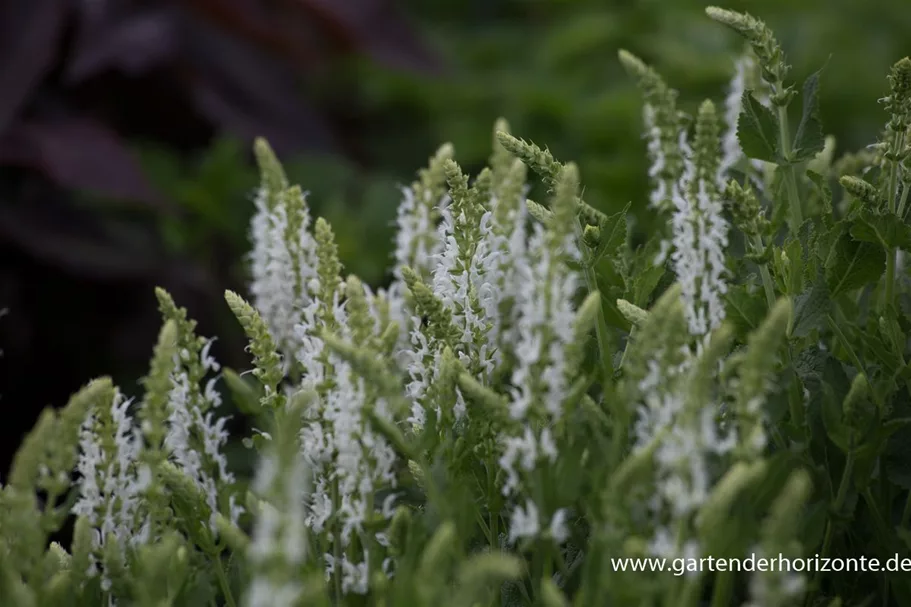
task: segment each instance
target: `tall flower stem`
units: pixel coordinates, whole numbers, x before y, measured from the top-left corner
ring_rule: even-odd
[[[795,234],[803,222],[801,203],[798,191],[796,174],[793,165],[788,165],[785,169],[785,176],[788,199]],[[792,150],[788,119],[787,106],[778,106],[779,129],[780,149],[787,162]]]
[[[227,607],[236,607],[236,602],[233,596],[227,576],[220,555],[215,555],[213,558],[216,564],[215,570]]]
[[[767,302],[770,310],[775,306],[776,300],[774,287],[768,267],[768,263],[760,263],[759,268],[760,274],[762,281]],[[764,248],[761,236],[757,235],[752,240],[752,244],[754,249],[757,254],[761,254]]]
[[[885,283],[883,309],[889,306],[894,300],[894,292],[896,257],[898,252],[895,247],[890,247],[888,252],[885,279]],[[895,214],[897,209],[896,203],[898,182],[899,164],[898,160],[893,159],[891,162],[888,185],[887,198],[888,209],[890,214]],[[893,143],[893,150],[900,150],[904,145],[904,133],[898,132],[894,134]],[[902,203],[898,206],[903,207],[906,200],[907,187],[905,192],[902,197]]]

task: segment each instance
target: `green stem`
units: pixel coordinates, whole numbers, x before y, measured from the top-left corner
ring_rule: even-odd
[[[830,329],[835,333],[840,343],[844,347],[856,368],[859,373],[864,373],[864,368],[859,358],[845,335],[838,324],[834,320],[831,315],[827,315],[826,319]]]
[[[796,234],[803,222],[801,203],[798,192],[796,175],[793,166],[790,165],[785,168],[785,175],[786,185],[789,202],[789,207],[794,225],[793,229]],[[791,148],[791,143],[788,120],[787,106],[778,106],[780,147],[786,162],[790,162]]]
[[[894,301],[894,281],[896,256],[897,252],[894,248],[890,247],[888,252],[887,263],[885,278],[886,284],[885,283],[883,310]],[[889,213],[893,215],[896,211],[896,200],[898,181],[899,164],[897,160],[892,160],[890,164],[890,169],[887,196],[887,202]],[[896,132],[893,137],[893,150],[898,151],[903,147],[904,137],[904,133],[900,132]]]
[[[335,599],[338,604],[342,601],[342,590],[341,567],[342,556],[341,535],[341,527],[340,520],[336,514],[335,519],[335,532],[332,539],[334,564],[333,573],[333,578],[335,593]],[[337,478],[333,480],[332,491],[333,512],[338,513],[341,506],[340,502],[339,485]]]
[[[232,594],[229,581],[226,574],[220,555],[215,555],[216,569],[216,573],[227,607],[236,607],[236,603]]]
[[[900,527],[902,528],[906,528],[911,518],[911,491],[909,491],[905,504],[902,515]]]
[[[715,576],[715,584],[713,592],[711,607],[727,607],[732,604],[733,582],[733,577],[730,571],[724,571]]]
[[[894,292],[895,272],[897,251],[894,247],[890,247],[887,254],[887,261],[885,275],[885,285],[883,306],[883,312],[894,300]]]
[[[603,381],[605,386],[609,385],[613,376],[613,368],[610,362],[611,358],[607,325],[603,314],[603,301],[599,300],[599,310],[596,321],[596,333],[599,352],[604,377]],[[591,252],[582,240],[581,229],[576,221],[575,231],[578,244],[586,253],[587,259],[583,262],[584,268],[584,277],[588,294],[598,291],[597,277],[594,268]]]
[[[835,499],[832,505],[832,509],[836,514],[840,512],[844,504],[851,479],[855,462],[855,456],[853,451],[848,453],[846,464],[842,475]],[[833,534],[833,527],[831,519],[828,519],[826,526],[823,543],[820,553],[820,557],[825,557],[831,545]]]
[[[759,268],[760,274],[762,281],[767,302],[770,310],[774,307],[776,300],[774,286],[768,267],[768,263],[760,263]],[[764,248],[761,236],[757,234],[752,239],[752,245],[756,254],[761,254]]]
[[[898,207],[897,213],[896,214],[899,219],[903,219],[905,212],[905,208],[908,198],[909,191],[911,191],[911,184],[905,183],[903,182],[902,192]]]

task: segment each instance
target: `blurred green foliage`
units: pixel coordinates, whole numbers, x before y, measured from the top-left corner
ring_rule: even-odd
[[[442,142],[452,141],[459,163],[469,171],[482,166],[489,152],[492,126],[498,115],[508,119],[515,134],[549,147],[558,159],[579,163],[588,202],[614,213],[630,201],[641,231],[648,229],[650,214],[643,212],[647,186],[640,95],[617,61],[617,50],[625,47],[663,72],[671,86],[687,92],[679,106],[692,114],[706,96],[722,102],[739,47],[733,35],[704,16],[705,3],[687,0],[403,0],[404,7],[450,66],[448,73],[434,77],[379,71],[376,66],[356,62],[328,76],[331,82],[350,92],[348,111],[358,117],[368,170],[336,158],[305,157],[288,160],[289,177],[310,189],[313,213],[327,216],[337,230],[342,258],[348,269],[374,284],[384,283],[399,190]],[[829,60],[821,85],[821,117],[837,140],[837,156],[873,142],[886,118],[874,100],[885,93],[888,66],[911,51],[911,11],[906,0],[737,0],[723,4],[726,8],[752,12],[769,24],[785,47],[796,84]],[[255,178],[248,151],[235,143],[219,141],[194,168],[178,170],[178,164],[160,152],[145,155],[159,186],[191,210],[198,220],[185,224],[161,226],[176,249],[202,252],[213,230],[234,243],[239,253],[246,250],[245,238]]]

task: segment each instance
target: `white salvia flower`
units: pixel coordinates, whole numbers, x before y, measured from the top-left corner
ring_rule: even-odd
[[[228,471],[226,456],[221,452],[229,437],[225,425],[229,418],[223,417],[215,420],[211,410],[220,406],[221,397],[214,387],[214,379],[209,380],[202,391],[191,381],[188,370],[181,363],[181,359],[187,363],[188,352],[176,361],[176,368],[171,377],[172,385],[168,400],[168,422],[164,445],[170,459],[194,481],[205,497],[210,510],[209,527],[215,532],[218,509],[218,484],[229,485],[234,483],[234,476]],[[198,362],[203,371],[216,371],[221,367],[209,354],[211,339],[202,348]],[[232,516],[238,515],[242,510],[242,506],[234,505]]]
[[[744,155],[737,135],[739,118],[742,111],[743,94],[748,88],[748,78],[755,73],[758,67],[755,57],[750,53],[746,53],[737,59],[735,63],[735,74],[731,81],[725,101],[725,120],[726,128],[722,137],[722,157],[719,165],[717,181],[719,188],[723,189],[729,176],[730,170],[740,162]],[[759,173],[760,178],[753,178],[752,181],[759,191],[764,191],[764,183],[761,177],[765,168],[765,163],[757,159],[750,159],[749,163],[753,170]],[[771,101],[766,87],[760,87],[752,93],[759,103],[771,109]]]
[[[677,533],[669,530],[665,521],[686,521],[706,502],[716,480],[713,465],[717,459],[731,452],[738,440],[732,428],[721,430],[716,420],[720,407],[716,402],[696,403],[687,402],[687,373],[692,369],[693,358],[685,358],[680,366],[660,364],[666,351],[660,349],[653,360],[649,361],[645,375],[638,383],[641,400],[634,429],[636,450],[651,444],[655,437],[663,433],[663,438],[654,453],[654,467],[655,487],[649,503],[651,514],[658,523],[650,549],[653,555],[668,558],[675,558],[699,552],[699,542],[692,539],[678,549],[676,542]]]
[[[247,607],[291,607],[298,604],[303,587],[299,580],[299,572],[305,561],[307,553],[304,499],[307,492],[307,469],[304,459],[299,456],[294,458],[288,470],[282,470],[277,458],[277,453],[273,452],[262,458],[258,465],[253,485],[254,490],[258,493],[273,496],[273,503],[264,503],[255,520],[248,556],[255,575],[249,585],[245,603]]]
[[[535,224],[529,246],[528,259],[516,260],[520,286],[516,303],[518,312],[517,331],[520,339],[515,348],[518,360],[512,379],[515,388],[510,409],[512,417],[517,420],[524,419],[537,394],[543,388],[543,406],[547,414],[555,421],[561,417],[562,401],[568,388],[565,361],[565,351],[573,342],[573,323],[575,319],[572,300],[579,283],[578,275],[556,257],[561,254],[571,257],[579,256],[574,239],[570,235],[563,244],[561,252],[552,252],[547,244],[547,234],[542,224]]]
[[[512,372],[509,409],[511,417],[519,423],[519,433],[500,436],[502,449],[499,465],[506,475],[502,492],[519,500],[523,494],[523,477],[532,472],[541,462],[553,463],[557,456],[557,447],[550,428],[562,418],[564,399],[569,388],[568,378],[573,370],[567,368],[567,350],[573,346],[575,314],[572,303],[580,280],[577,274],[566,261],[579,258],[579,251],[572,233],[557,237],[549,234],[542,224],[535,223],[526,246],[522,248],[524,255],[514,257],[514,276],[515,343],[512,347],[517,362]],[[531,537],[541,532],[539,505],[527,499],[525,505],[515,507],[511,522],[510,543],[521,537]],[[565,514],[557,513],[551,533],[554,540],[561,543],[568,534],[565,525]]]
[[[531,500],[527,500],[524,507],[520,506],[516,506],[512,512],[510,529],[508,543],[513,544],[520,539],[536,537],[540,532],[540,526],[538,510],[536,504]]]
[[[438,228],[437,209],[446,209],[450,202],[449,195],[444,195],[440,200],[434,200],[433,195],[429,190],[425,190],[420,198],[416,195],[413,187],[402,187],[403,196],[397,211],[396,223],[397,229],[395,240],[393,280],[386,294],[391,319],[399,324],[401,332],[397,356],[408,352],[409,326],[412,316],[407,309],[405,298],[406,287],[402,274],[404,268],[409,267],[422,277],[426,278],[432,276],[434,261],[443,249]],[[398,361],[407,365],[407,358]]]
[[[368,555],[365,550],[362,562],[355,563],[349,560],[347,555],[342,555],[340,566],[341,571],[342,589],[342,593],[366,594],[368,590]],[[327,563],[327,572],[326,570],[327,581],[336,571],[336,562],[335,557],[331,554],[327,554],[323,556]]]
[[[269,328],[272,336],[286,354],[285,360],[289,361],[299,345],[295,340],[294,326],[301,322],[301,309],[311,301],[310,292],[306,287],[315,275],[315,243],[309,231],[311,220],[303,194],[291,207],[280,203],[270,210],[265,192],[261,190],[255,200],[256,211],[251,222],[251,237],[253,248],[250,257],[252,280],[250,288],[254,306],[259,312]],[[292,233],[291,226],[299,224],[299,228]],[[292,218],[289,213],[298,215]]]
[[[318,306],[307,306],[304,323],[296,327],[302,346],[297,355],[303,369],[302,389],[316,390],[320,397],[306,411],[301,436],[302,457],[312,468],[314,475],[314,487],[306,502],[305,524],[315,533],[323,532],[330,517],[337,516],[341,524],[341,533],[332,539],[347,548],[353,535],[362,532],[365,521],[379,514],[389,519],[392,513],[373,504],[373,496],[380,487],[393,487],[397,484],[394,472],[395,452],[385,439],[374,432],[366,418],[365,407],[371,407],[379,416],[389,417],[388,405],[382,400],[369,397],[365,382],[346,361],[327,348],[315,330],[320,326]],[[343,575],[349,581],[343,584],[344,592],[366,592],[366,564],[346,561],[341,564]],[[350,342],[355,340],[349,325],[346,304],[336,298],[330,310],[341,338]],[[380,325],[372,294],[365,289],[374,337],[378,335]],[[322,385],[329,364],[334,381],[331,386]],[[337,503],[332,498],[334,488],[337,493]]]
[[[488,322],[494,320],[498,315],[499,291],[497,287],[498,251],[491,248],[489,239],[482,237],[491,231],[492,212],[488,210],[481,216],[479,226],[469,227],[464,212],[454,218],[451,208],[441,209],[442,220],[438,231],[443,250],[436,257],[436,262],[433,272],[433,291],[452,312],[453,323],[461,330],[461,353],[467,356],[467,361],[481,368],[484,380],[491,374],[495,366],[496,333],[491,334]],[[464,251],[456,239],[457,231],[480,236],[466,246],[473,247],[474,251]]]
[[[725,316],[724,297],[727,291],[724,250],[728,242],[727,237],[728,225],[723,216],[722,202],[709,195],[707,184],[700,180],[697,185],[695,200],[689,193],[696,177],[696,169],[688,157],[682,188],[673,195],[674,212],[672,218],[673,240],[674,249],[671,256],[681,287],[690,334],[702,339],[720,325]],[[689,151],[685,141],[682,137],[681,144]]]
[[[411,186],[402,188],[403,198],[398,208],[396,221],[397,231],[395,241],[395,266],[392,274],[398,281],[402,281],[402,269],[408,266],[421,276],[429,276],[433,270],[433,261],[442,249],[434,211],[434,206],[440,209],[448,208],[449,200],[448,195],[437,201],[432,200],[428,190],[422,200],[418,201]]]
[[[150,526],[148,515],[142,508],[142,496],[150,480],[149,470],[140,466],[138,460],[142,447],[142,439],[138,429],[133,427],[127,411],[131,403],[117,390],[109,410],[102,412],[91,412],[83,423],[80,433],[80,453],[77,465],[79,497],[72,509],[73,514],[86,517],[94,530],[93,539],[94,549],[89,574],[94,576],[100,569],[99,556],[112,536],[124,557],[127,549],[149,542]],[[105,450],[105,436],[111,434],[113,450]],[[110,588],[110,580],[103,575],[102,586]]]
[[[569,539],[570,535],[569,529],[566,522],[568,514],[567,509],[558,509],[553,516],[549,528],[549,532],[550,534],[558,544],[563,544]]]
[[[651,164],[647,175],[654,181],[655,186],[650,195],[650,207],[655,208],[660,207],[663,201],[668,198],[667,184],[665,180],[657,178],[665,168],[667,164],[661,141],[661,130],[655,120],[655,108],[647,103],[643,105],[643,122],[645,126],[645,132],[644,136],[647,140],[647,149]]]

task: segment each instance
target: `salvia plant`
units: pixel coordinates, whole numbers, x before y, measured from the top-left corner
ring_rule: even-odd
[[[688,116],[668,80],[633,54],[621,50],[618,58],[642,88],[644,150],[651,160],[649,201],[607,216],[585,199],[579,170],[497,124],[489,165],[474,177],[464,173],[444,144],[402,194],[391,284],[379,291],[344,273],[330,224],[309,214],[305,192],[291,184],[265,141],[254,145],[262,176],[252,226],[250,301],[228,291],[226,301],[249,337],[252,372],[222,370],[187,314],[164,290],[156,292],[164,321],[140,398],[129,399],[105,377],[88,383],[63,409],[45,411],[19,450],[0,492],[0,604],[15,606],[99,605],[392,606],[580,605],[749,606],[911,604],[911,569],[886,564],[911,561],[911,346],[911,287],[901,252],[911,249],[907,199],[911,186],[911,59],[898,60],[888,75],[882,135],[868,147],[837,159],[819,120],[817,93],[822,69],[797,87],[781,47],[765,24],[749,15],[709,7],[707,15],[746,41],[722,104],[707,100]],[[252,482],[235,478],[225,457],[226,417],[219,412],[224,392],[253,420],[252,436],[240,437],[257,462]],[[663,231],[633,248],[627,222],[633,211],[663,217]],[[795,565],[760,568],[711,566],[710,559],[790,559]],[[529,200],[529,172],[546,186],[547,201]],[[50,541],[74,519],[71,545]]]

